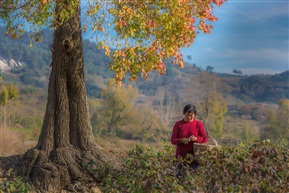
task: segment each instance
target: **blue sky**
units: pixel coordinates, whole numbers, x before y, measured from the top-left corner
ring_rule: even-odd
[[[194,44],[188,48],[182,50],[185,60],[188,61],[187,56],[190,55],[192,59],[188,62],[201,66],[204,70],[208,66],[214,67],[214,71],[219,72],[231,73],[235,69],[241,70],[245,74],[274,74],[289,70],[289,12],[289,0],[229,0],[220,7],[214,10],[215,15],[220,19],[214,25],[214,29],[210,35],[202,34],[198,35]]]
[[[208,66],[214,67],[214,71],[219,72],[231,73],[235,69],[240,70],[245,74],[274,74],[289,70],[289,0],[227,0],[220,8],[216,7],[214,10],[215,15],[219,18],[218,21],[213,23],[214,27],[210,35],[204,34],[199,34],[196,39],[194,44],[187,48],[181,49],[185,60],[200,66],[204,69]],[[188,61],[187,56],[190,55],[192,59]]]

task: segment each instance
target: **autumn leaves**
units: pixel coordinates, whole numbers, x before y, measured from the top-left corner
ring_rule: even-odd
[[[108,11],[114,16],[115,25],[114,29],[119,36],[122,42],[121,46],[112,53],[112,62],[110,69],[116,72],[115,77],[117,83],[120,83],[124,77],[124,74],[128,73],[132,74],[130,80],[134,81],[140,76],[147,78],[150,71],[155,70],[160,74],[164,74],[167,70],[163,59],[171,59],[172,64],[176,64],[180,67],[183,67],[184,63],[183,57],[180,53],[180,49],[191,45],[199,32],[209,33],[213,27],[210,23],[218,20],[212,13],[214,4],[219,6],[224,2],[223,0],[201,1],[190,1],[186,0],[178,1],[171,1],[167,0],[157,1],[144,1],[132,0],[130,1],[113,1],[114,7]]]

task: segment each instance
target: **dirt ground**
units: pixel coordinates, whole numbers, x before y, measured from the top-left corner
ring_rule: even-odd
[[[15,179],[18,176],[19,172],[18,170],[20,165],[22,161],[22,155],[15,155],[11,156],[5,157],[0,157],[0,191],[3,187],[4,188],[6,180],[7,181],[11,181]]]
[[[17,175],[18,171],[18,169],[22,161],[22,155],[15,155],[11,156],[5,157],[0,157],[0,178],[9,177]]]

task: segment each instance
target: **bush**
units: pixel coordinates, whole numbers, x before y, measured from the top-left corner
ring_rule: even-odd
[[[289,151],[286,146],[286,143],[275,144],[271,144],[269,140],[262,141],[259,141],[251,146],[247,146],[241,143],[239,146],[231,147],[223,147],[202,155],[197,159],[200,165],[201,165],[195,177],[198,187],[202,187],[205,192],[231,192],[270,192],[275,193],[280,192],[288,192],[289,190],[288,183],[289,185]]]
[[[128,157],[123,160],[123,171],[117,173],[113,171],[107,170],[105,175],[99,188],[105,192],[123,192],[121,193],[130,192],[130,193],[137,192],[149,192],[147,193],[156,192],[179,192],[183,191],[183,188],[176,177],[176,167],[174,167],[176,161],[172,155],[172,148],[169,144],[164,146],[164,151],[157,152],[150,148],[145,148],[141,145],[137,145],[134,149],[128,152]]]
[[[216,148],[209,152],[202,153],[197,157],[191,157],[190,160],[195,159],[199,164],[199,168],[195,170],[188,167],[184,167],[184,172],[181,180],[176,177],[177,169],[175,167],[180,160],[176,160],[173,155],[173,149],[171,145],[164,145],[163,150],[159,151],[155,151],[151,148],[146,148],[139,146],[128,152],[127,158],[123,160],[123,172],[110,171],[108,167],[106,171],[100,171],[104,174],[100,188],[105,192],[192,192],[196,191],[213,192],[240,192],[244,193],[249,192],[270,192],[274,193],[289,192],[289,151],[286,143],[272,144],[268,140],[256,142],[253,146],[247,146],[242,143],[237,146]]]

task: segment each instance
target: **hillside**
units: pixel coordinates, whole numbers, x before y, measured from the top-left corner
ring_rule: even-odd
[[[49,67],[51,59],[50,47],[52,40],[52,32],[47,30],[43,32],[43,41],[40,43],[35,43],[31,48],[28,36],[24,37],[20,41],[19,39],[13,40],[9,37],[5,36],[3,28],[0,28],[0,32],[3,32],[0,36],[0,61],[10,64],[12,68],[2,67],[2,75],[4,79],[8,81],[19,82],[23,85],[29,85],[40,88],[46,88],[50,71]],[[221,89],[221,92],[231,95],[245,102],[260,102],[277,103],[282,98],[289,98],[289,70],[282,73],[274,75],[261,75],[241,76],[226,74],[216,74],[219,78],[230,89]],[[181,90],[192,81],[192,78],[203,70],[195,65],[186,63],[183,69],[179,68],[167,61],[167,73],[160,77],[155,73],[151,73],[148,80],[139,79],[135,84],[141,94],[150,95],[154,95],[158,88],[165,87],[172,91],[176,88]],[[113,73],[108,70],[109,59],[105,56],[103,51],[97,49],[95,44],[87,40],[83,40],[83,47],[85,67],[87,91],[88,95],[94,97],[98,97],[100,89],[104,86],[105,79],[113,77]]]
[[[271,75],[257,75],[237,77],[235,75],[234,77],[226,75],[222,76],[222,79],[233,88],[232,95],[237,96],[241,99],[247,102],[253,102],[251,101],[259,102],[278,103],[281,98],[289,98],[289,70],[286,71],[279,74]]]

